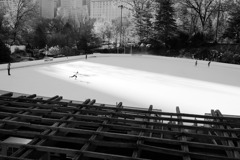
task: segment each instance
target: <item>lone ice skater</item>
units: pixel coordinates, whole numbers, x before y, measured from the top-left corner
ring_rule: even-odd
[[[208,67],[210,67],[211,61],[208,62]]]
[[[198,62],[196,60],[195,65],[196,67]]]
[[[10,73],[11,65],[9,61],[7,68],[9,77],[11,74]]]
[[[73,75],[68,77],[71,78],[75,77],[75,81],[77,79],[78,71]]]

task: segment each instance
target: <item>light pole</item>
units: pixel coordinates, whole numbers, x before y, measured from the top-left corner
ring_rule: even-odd
[[[219,0],[218,4],[219,2],[218,6],[217,19],[216,29],[215,36],[215,41],[217,44],[218,40],[218,32],[219,24],[220,10],[221,4],[221,0]]]
[[[119,5],[121,6],[117,6],[121,8],[121,16],[120,29],[120,48],[122,45],[122,11],[124,6],[123,5]]]

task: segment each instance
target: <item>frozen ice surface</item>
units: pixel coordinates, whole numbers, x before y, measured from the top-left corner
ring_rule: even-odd
[[[11,70],[12,75],[7,77],[7,71],[0,71],[1,82],[0,85],[0,90],[4,90],[30,94],[34,93],[41,96],[50,96],[61,95],[64,99],[83,100],[88,98],[92,99],[96,99],[98,103],[116,104],[116,102],[123,102],[124,106],[144,107],[147,108],[151,105],[155,108],[161,109],[166,112],[175,112],[176,106],[180,106],[181,112],[188,113],[196,113],[201,114],[208,113],[213,109],[219,109],[223,114],[240,115],[240,103],[239,99],[240,95],[240,67],[236,65],[225,64],[212,62],[210,67],[207,66],[208,61],[199,61],[197,66],[195,66],[195,60],[190,59],[170,58],[165,57],[145,56],[117,55],[98,55],[96,56],[91,56],[86,60],[68,61],[59,63],[55,63],[15,69]],[[79,71],[78,79],[68,77]]]

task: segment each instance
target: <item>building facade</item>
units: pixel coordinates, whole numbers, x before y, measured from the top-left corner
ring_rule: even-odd
[[[70,10],[74,8],[82,8],[83,4],[83,0],[61,0],[61,7],[66,9]]]
[[[76,25],[80,25],[80,23],[84,18],[89,17],[88,10],[88,8],[86,4],[86,1],[80,0],[61,0],[61,6],[59,12],[60,15],[66,19],[68,19],[70,18],[75,21]]]
[[[42,17],[46,18],[50,18],[50,19],[55,17],[55,12],[54,14],[55,8],[55,0],[40,0],[39,3],[40,9],[40,13]]]
[[[115,2],[111,0],[91,0],[90,3],[90,17],[97,20],[101,20],[110,21],[119,17],[121,17],[121,11],[120,4]],[[127,9],[123,8],[122,12],[122,16],[126,16],[129,12]]]
[[[0,6],[1,6],[7,7],[7,9],[14,10],[16,8],[17,4],[17,0],[0,0]]]

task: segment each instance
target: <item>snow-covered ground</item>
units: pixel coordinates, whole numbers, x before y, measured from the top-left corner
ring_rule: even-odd
[[[175,112],[176,106],[180,106],[181,112],[188,113],[196,113],[201,114],[208,113],[213,109],[219,109],[223,114],[240,115],[240,66],[212,62],[210,67],[207,66],[208,61],[198,61],[198,65],[195,67],[195,60],[187,59],[160,57],[150,56],[144,55],[140,56],[128,55],[96,55],[91,56],[87,59],[81,59],[56,63],[47,63],[49,64],[20,68],[11,69],[12,76],[8,76],[6,70],[0,70],[0,90],[12,91],[22,93],[31,94],[35,93],[41,96],[51,96],[59,95],[64,97],[64,99],[80,100],[84,100],[88,98],[92,99],[96,99],[98,103],[115,104],[122,101],[124,106],[142,107],[148,108],[150,104],[156,109],[161,109],[166,112]],[[79,74],[77,79],[68,77],[78,71]]]

